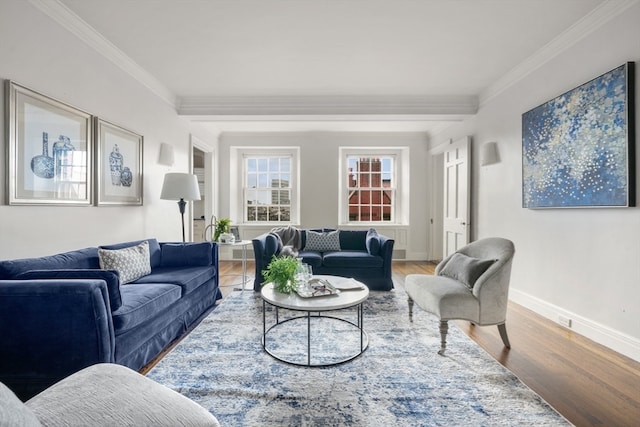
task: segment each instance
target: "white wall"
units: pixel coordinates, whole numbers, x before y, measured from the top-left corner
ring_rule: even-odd
[[[221,177],[225,177],[236,171],[230,171],[229,156],[231,146],[300,146],[300,175],[301,211],[300,226],[307,228],[336,227],[338,223],[338,185],[339,173],[338,169],[339,147],[349,147],[361,146],[380,147],[385,146],[410,147],[410,182],[411,187],[410,210],[410,233],[408,227],[382,226],[374,227],[381,233],[396,238],[396,248],[406,250],[406,259],[427,259],[428,222],[429,218],[428,190],[429,168],[428,142],[426,134],[410,132],[295,132],[249,133],[232,132],[222,134],[220,138],[219,164]],[[220,184],[220,216],[229,216],[229,182],[222,178]],[[247,227],[242,227],[242,236],[246,239],[265,231],[264,227],[251,230]],[[230,218],[234,223],[238,223],[241,218]]]
[[[159,200],[164,173],[170,171],[187,171],[189,166],[188,150],[190,132],[201,132],[200,128],[193,130],[185,119],[178,117],[173,107],[162,101],[139,83],[26,1],[1,1],[0,9],[0,79],[11,79],[31,89],[69,104],[136,132],[144,136],[144,205],[140,207],[106,207],[16,206],[0,205],[0,259],[43,255],[90,246],[156,236],[160,240],[181,240],[180,218],[176,202]],[[172,168],[157,165],[160,142],[175,145],[176,163]],[[0,193],[4,203],[6,187],[6,139],[3,132],[0,154]],[[0,127],[4,129],[4,102],[0,108]],[[4,100],[4,87],[1,91]]]
[[[573,319],[573,330],[640,361],[640,208],[612,209],[567,209],[523,210],[521,202],[521,114],[546,101],[630,60],[640,66],[640,6],[636,4],[620,16],[542,66],[498,96],[482,106],[477,116],[434,137],[434,147],[450,139],[472,134],[475,156],[473,178],[474,205],[472,223],[476,224],[475,237],[502,236],[513,240],[516,247],[510,294],[512,299],[556,321],[560,314]],[[480,167],[478,157],[479,147],[487,141],[497,141],[502,162],[495,165]],[[636,129],[640,129],[640,114],[636,113]],[[636,89],[636,109],[639,97]]]

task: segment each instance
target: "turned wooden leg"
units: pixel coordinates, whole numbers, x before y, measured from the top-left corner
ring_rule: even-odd
[[[500,335],[505,347],[509,349],[511,348],[507,333],[506,326],[505,322],[504,324],[499,324],[498,326],[497,324]]]
[[[439,328],[441,336],[441,347],[439,351],[438,352],[439,355],[444,356],[444,355],[446,348],[446,337],[448,330],[448,322],[446,321],[440,321],[440,324]]]
[[[411,297],[408,296],[408,301],[409,315],[409,319],[411,323],[413,320],[413,310],[414,302]]]

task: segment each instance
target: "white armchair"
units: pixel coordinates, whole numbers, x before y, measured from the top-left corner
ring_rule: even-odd
[[[511,267],[515,249],[511,241],[501,238],[486,238],[471,243],[443,260],[436,268],[435,275],[412,274],[406,277],[404,286],[408,296],[410,321],[413,321],[413,308],[414,302],[422,309],[439,317],[440,321],[441,347],[437,354],[444,355],[446,347],[446,337],[448,330],[448,320],[460,319],[469,321],[480,326],[497,325],[501,337],[505,347],[510,348],[505,324]]]

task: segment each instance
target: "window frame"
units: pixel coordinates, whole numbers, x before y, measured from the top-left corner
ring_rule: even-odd
[[[342,226],[382,226],[409,225],[409,147],[339,147],[339,202],[338,223]],[[391,220],[361,221],[354,221],[349,218],[349,208],[350,188],[348,184],[349,172],[349,159],[354,157],[361,158],[393,158],[393,164],[391,168],[394,197],[391,207]]]
[[[243,225],[252,226],[273,226],[298,224],[300,216],[300,196],[299,192],[300,186],[299,162],[300,158],[300,151],[299,147],[230,147],[231,164],[236,166],[236,173],[232,173],[232,179],[230,197],[230,213],[232,218],[237,218],[236,222]],[[245,200],[245,196],[248,189],[246,180],[248,175],[247,162],[247,158],[273,158],[276,157],[288,157],[290,160],[290,181],[289,185],[290,193],[290,216],[289,221],[248,221]]]

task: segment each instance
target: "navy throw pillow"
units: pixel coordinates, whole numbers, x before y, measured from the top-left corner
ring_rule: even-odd
[[[112,312],[116,311],[122,304],[120,289],[120,280],[118,272],[114,270],[88,269],[66,269],[64,270],[33,270],[20,274],[17,278],[22,280],[41,279],[102,279],[106,282],[110,305]]]
[[[194,266],[208,266],[212,264],[212,243],[208,242],[201,242],[197,243],[165,243],[161,246],[162,250],[162,258],[161,267],[167,267]]]
[[[367,233],[366,240],[366,246],[367,250],[370,255],[378,255],[380,248],[380,243],[379,236],[376,230],[371,227]]]

